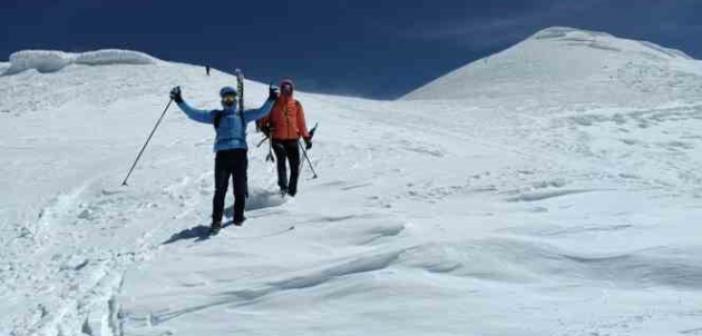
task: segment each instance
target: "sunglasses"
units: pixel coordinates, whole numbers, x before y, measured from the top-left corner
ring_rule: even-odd
[[[236,95],[226,95],[222,97],[222,101],[231,103],[232,102],[236,101]]]

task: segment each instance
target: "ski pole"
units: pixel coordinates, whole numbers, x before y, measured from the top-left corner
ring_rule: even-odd
[[[271,134],[269,133],[268,137],[269,147],[269,151],[267,156],[266,157],[266,161],[275,162],[275,159],[273,155],[273,147]]]
[[[313,173],[313,179],[319,178],[314,168],[304,147],[298,140],[298,144],[300,147],[306,160],[307,161],[310,168]]]
[[[268,140],[269,139],[268,136],[264,137],[256,146],[258,148],[262,146],[264,142]]]
[[[173,101],[172,97],[167,104],[164,110],[155,125],[143,146],[137,156],[122,184],[123,186],[127,186],[127,181],[134,169],[146,148],[148,144],[155,132],[165,115],[168,109]]]

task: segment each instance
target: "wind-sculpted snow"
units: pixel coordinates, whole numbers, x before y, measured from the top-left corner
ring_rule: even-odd
[[[15,74],[30,69],[35,69],[42,73],[59,71],[73,62],[74,55],[59,51],[39,50],[26,50],[13,53],[9,56],[10,66],[6,71],[5,74]]]
[[[246,206],[246,210],[253,210],[262,209],[266,208],[279,206],[285,203],[285,199],[281,197],[279,192],[262,190],[252,190],[247,201]]]
[[[74,64],[95,65],[133,64],[155,64],[158,60],[151,56],[141,52],[127,50],[107,49],[106,50],[102,50],[80,53],[75,56]]]
[[[544,39],[562,39],[568,37],[573,38],[578,37],[583,40],[591,40],[599,37],[602,38],[611,38],[615,37],[608,33],[591,31],[583,30],[567,27],[551,27],[542,30],[533,35],[531,38],[539,40]]]
[[[92,65],[140,64],[155,64],[158,60],[153,57],[141,52],[125,50],[110,49],[79,53],[69,53],[61,51],[49,50],[26,50],[15,52],[9,56],[10,66],[4,72],[5,76],[33,69],[41,73],[55,72],[60,70],[71,64]]]
[[[701,207],[702,189],[702,104],[694,63],[662,49],[601,34],[558,28],[542,32],[516,49],[474,64],[468,72],[472,98],[384,102],[295,92],[311,124],[320,121],[310,158],[320,177],[313,179],[305,161],[297,197],[279,197],[274,164],[265,160],[269,147],[255,148],[262,135],[249,129],[247,221],[240,227],[231,224],[231,190],[227,196],[224,229],[215,236],[208,235],[213,187],[212,126],[194,123],[174,107],[166,115],[126,187],[119,183],[167,102],[170,88],[181,84],[186,100],[203,109],[219,107],[218,89],[235,82],[234,77],[215,70],[208,77],[201,66],[162,63],[158,66],[69,66],[49,75],[30,70],[0,79],[0,181],[0,335],[518,335],[697,335],[702,329]],[[246,106],[257,107],[267,98],[267,85],[246,81]],[[109,52],[91,55],[93,65],[122,56]]]
[[[554,27],[540,31],[530,38],[537,40],[547,40],[564,42],[568,45],[573,46],[582,46],[617,52],[622,52],[629,51],[643,54],[656,58],[668,58],[672,59],[679,58],[686,60],[693,60],[693,58],[679,50],[667,48],[661,46],[647,41],[634,41],[619,39],[607,33],[588,31],[564,27]]]
[[[665,286],[696,290],[702,290],[702,265],[694,260],[697,251],[689,250],[682,251],[665,248],[650,251],[646,250],[606,254],[577,254],[542,243],[509,239],[489,239],[456,243],[450,242],[416,247],[403,253],[399,259],[399,263],[425,269],[433,273],[449,273],[455,276],[470,277],[509,282],[535,282],[542,276],[564,277],[563,282],[572,277],[580,277],[595,281],[601,281],[613,286],[634,288],[654,286]]]
[[[579,42],[586,46],[596,47],[621,52],[627,49],[642,52],[647,51],[639,48],[642,46],[657,54],[659,57],[663,56],[669,58],[679,58],[689,60],[693,60],[693,58],[682,51],[665,47],[646,41],[632,41],[619,39],[612,35],[607,33],[582,30],[565,27],[551,27],[536,33],[530,38],[537,40],[551,40],[569,42]]]

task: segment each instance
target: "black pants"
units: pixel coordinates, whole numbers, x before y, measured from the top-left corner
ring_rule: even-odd
[[[297,191],[297,186],[299,174],[300,162],[300,154],[298,140],[273,140],[273,148],[276,156],[277,162],[278,184],[281,190],[286,190],[290,195],[294,196]],[[289,163],[290,167],[290,178],[289,183],[287,178],[286,159]]]
[[[223,215],[225,197],[228,187],[228,182],[231,175],[233,182],[233,189],[235,198],[233,219],[235,223],[243,221],[246,196],[247,168],[248,162],[246,149],[231,149],[231,150],[217,151],[215,161],[215,192],[213,200],[213,207],[212,218],[213,222],[221,222]]]

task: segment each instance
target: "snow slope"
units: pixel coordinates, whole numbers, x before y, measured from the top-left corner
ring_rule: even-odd
[[[0,78],[0,230],[0,334],[19,335],[503,335],[702,335],[702,303],[701,185],[702,105],[673,95],[650,93],[661,103],[647,106],[599,97],[583,103],[566,85],[556,95],[574,100],[558,103],[541,94],[525,102],[513,94],[475,99],[440,99],[387,102],[298,93],[310,122],[321,122],[311,157],[321,178],[312,181],[306,167],[297,199],[283,200],[276,196],[273,169],[265,160],[266,148],[251,149],[249,171],[251,194],[245,227],[226,227],[217,237],[205,239],[212,189],[211,127],[191,122],[178,110],[170,110],[126,189],[118,185],[165,104],[170,87],[182,84],[185,98],[202,108],[218,106],[217,90],[235,79],[216,70],[207,78],[202,67],[163,62],[150,65],[115,64],[97,67],[73,64],[51,74],[28,71]],[[265,99],[266,86],[249,80],[246,92],[247,105],[255,107]],[[621,86],[612,85],[612,96],[625,93]],[[250,145],[261,137],[250,130]]]
[[[695,100],[702,92],[702,62],[693,59],[680,51],[666,48],[647,42],[622,39],[605,33],[593,32],[561,27],[554,27],[540,31],[528,39],[506,50],[462,67],[406,95],[403,99],[459,99],[463,98],[488,99],[509,97],[523,101],[536,97],[543,100],[547,98],[557,104],[570,103],[584,103],[594,101],[631,105],[633,100],[644,106],[676,99]]]

